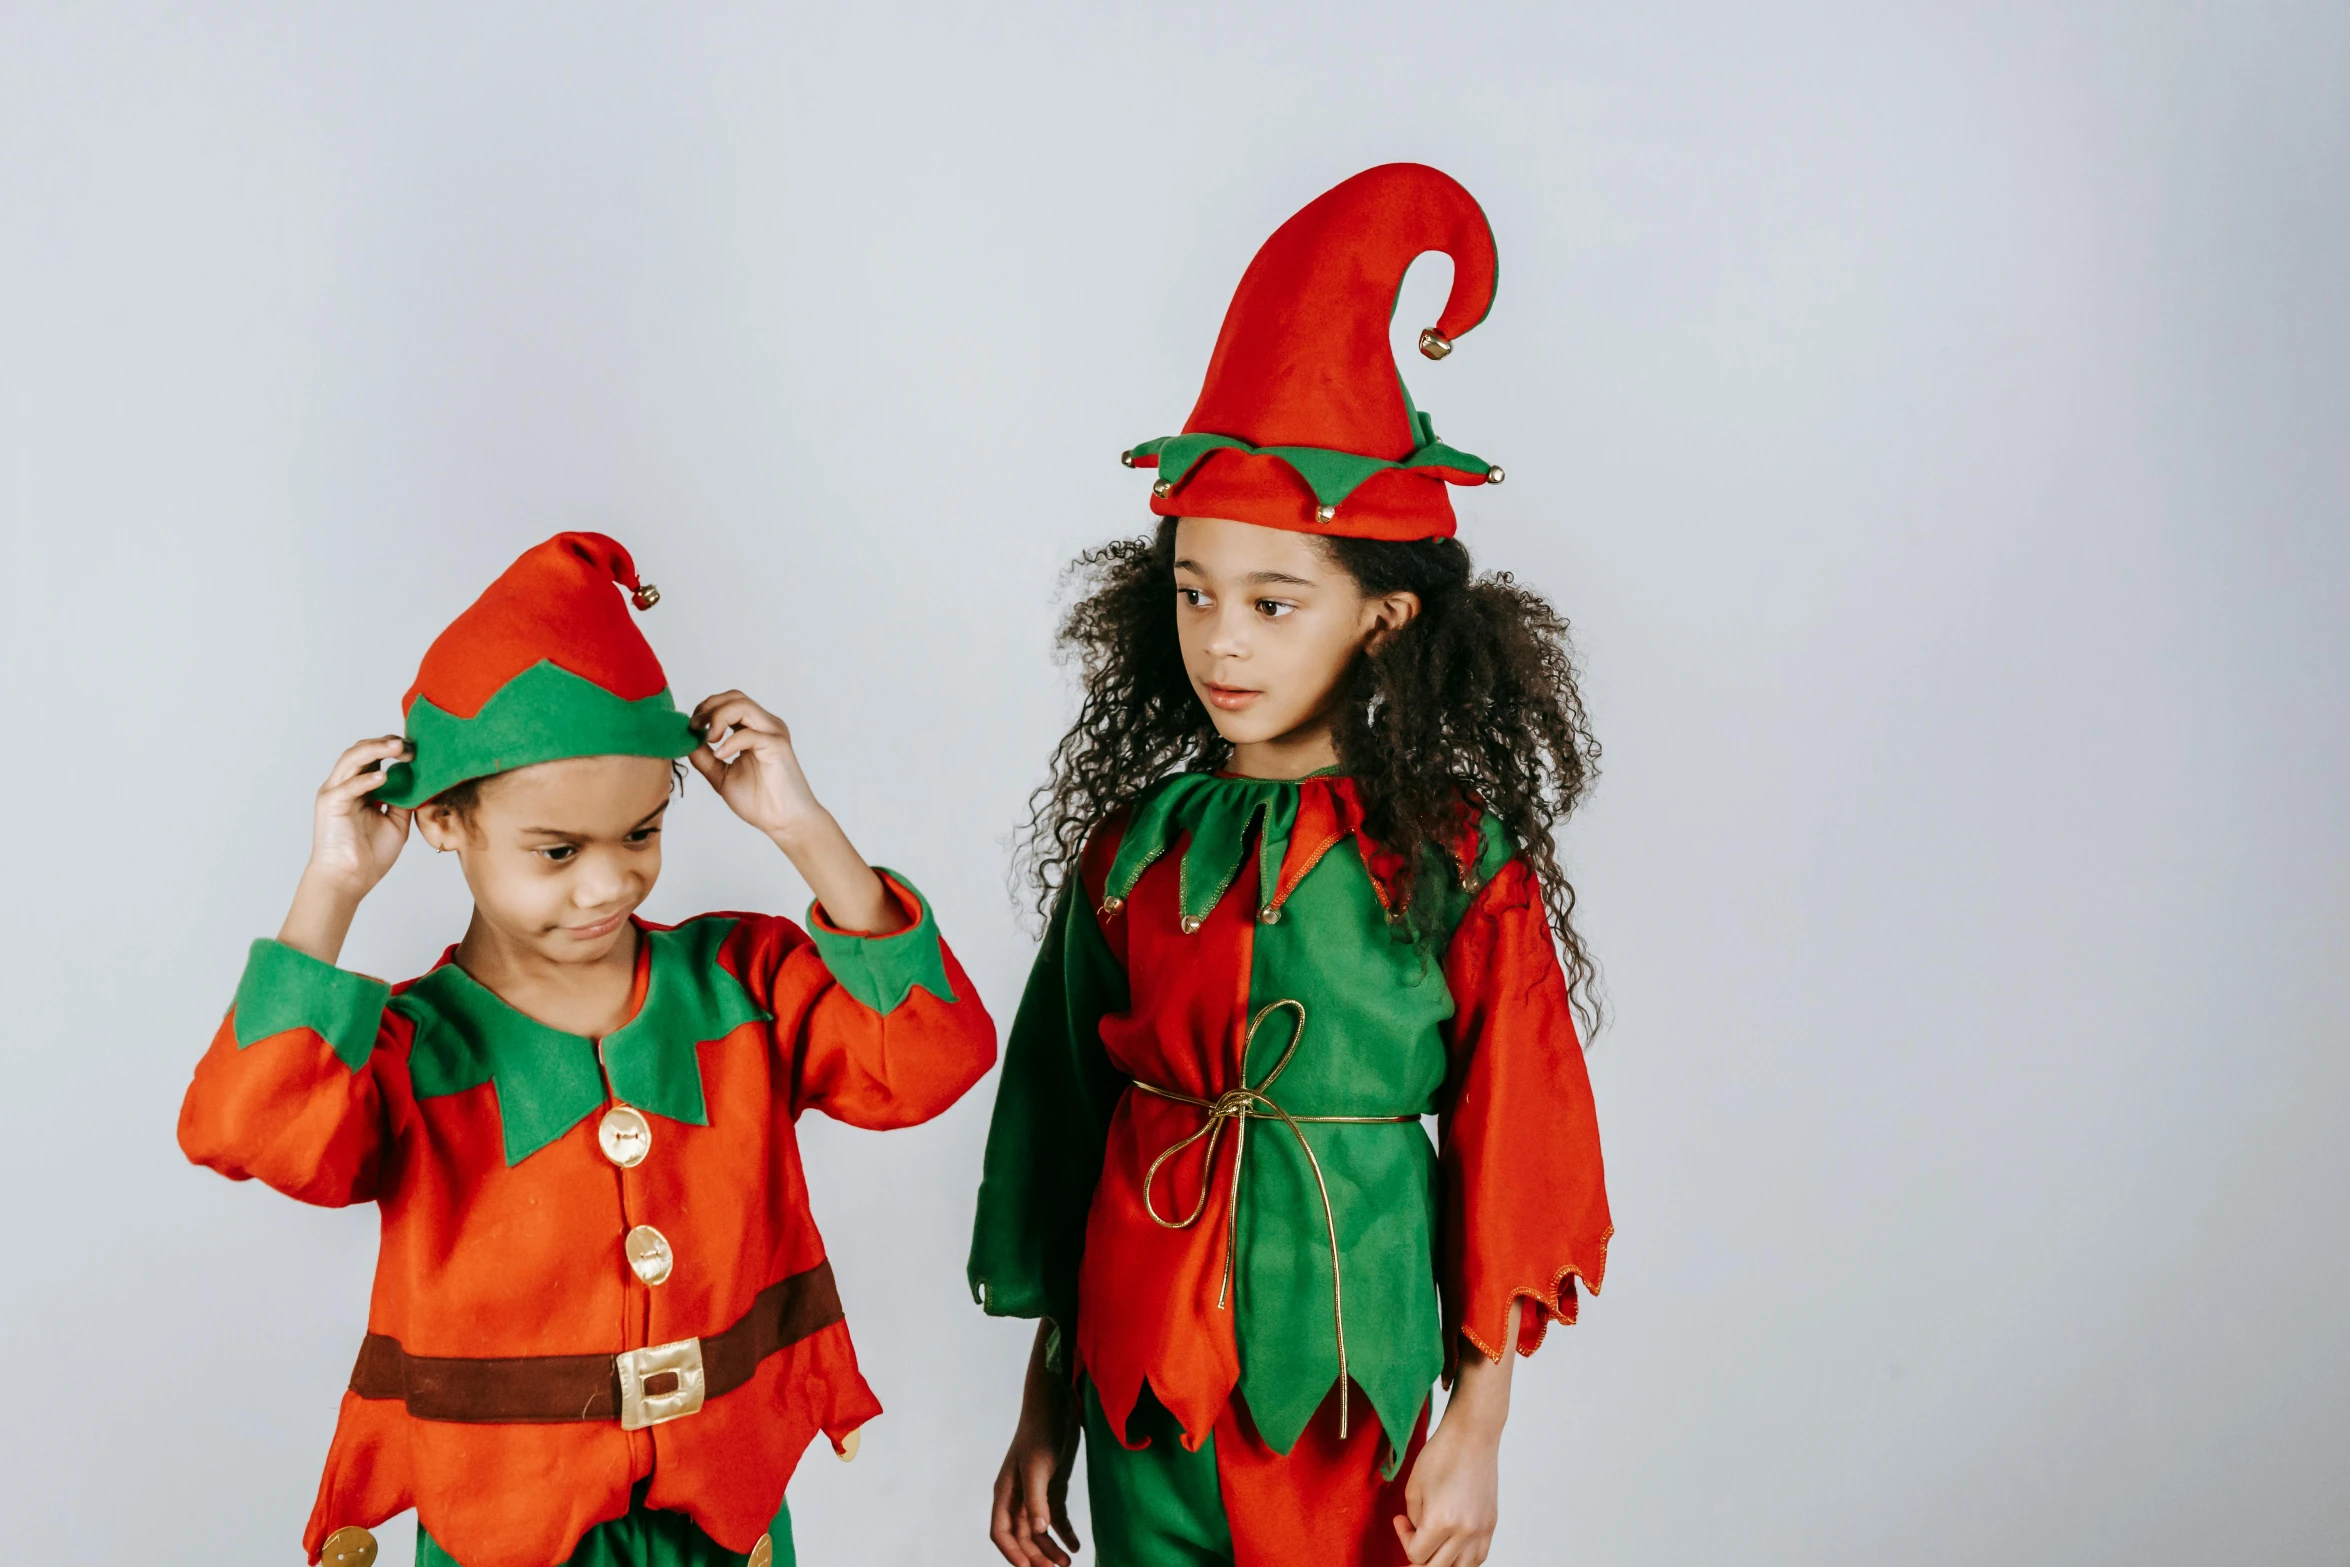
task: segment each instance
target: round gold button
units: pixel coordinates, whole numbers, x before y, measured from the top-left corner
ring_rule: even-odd
[[[657,1286],[670,1277],[674,1264],[674,1253],[666,1237],[657,1229],[649,1225],[638,1225],[626,1235],[624,1247],[631,1268],[647,1286]]]
[[[616,1105],[607,1111],[600,1121],[597,1134],[601,1150],[612,1163],[623,1168],[634,1168],[648,1156],[651,1140],[651,1129],[644,1115],[630,1105]]]
[[[771,1539],[763,1534],[747,1557],[745,1567],[772,1567],[774,1554]]]
[[[338,1529],[327,1538],[322,1547],[322,1567],[372,1567],[378,1556],[378,1542],[368,1529],[356,1526],[346,1526]]]

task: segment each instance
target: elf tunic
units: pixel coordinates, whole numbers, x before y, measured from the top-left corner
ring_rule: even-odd
[[[375,1524],[413,1505],[436,1545],[467,1567],[545,1567],[565,1560],[591,1528],[647,1507],[681,1513],[727,1552],[751,1552],[767,1532],[799,1456],[819,1429],[838,1446],[881,1407],[861,1376],[808,1199],[793,1123],[808,1108],[874,1130],[920,1123],[949,1107],[993,1063],[994,1027],[918,893],[884,875],[910,927],[872,938],[756,914],[707,914],[672,928],[642,923],[632,1017],[599,1042],[546,1027],[508,1006],[445,956],[427,975],[395,988],[262,940],[183,1104],[179,1138],[191,1160],[325,1206],[377,1202],[383,1229],[367,1329],[304,1539],[313,1563],[334,1529]]]
[[[1063,898],[1009,1038],[987,1150],[970,1266],[973,1291],[991,1313],[1050,1318],[1118,1440],[1137,1447],[1161,1406],[1188,1450],[1207,1442],[1238,1397],[1262,1446],[1288,1455],[1325,1402],[1367,1403],[1385,1437],[1389,1477],[1410,1450],[1457,1333],[1498,1360],[1513,1299],[1527,1302],[1516,1347],[1531,1354],[1550,1321],[1575,1319],[1575,1277],[1597,1291],[1611,1233],[1591,1093],[1537,881],[1489,815],[1453,849],[1465,873],[1438,960],[1424,955],[1391,919],[1402,863],[1365,837],[1353,780],[1324,774],[1293,783],[1190,774],[1168,780],[1088,842],[1075,895]],[[1435,1148],[1418,1119],[1440,1116]]]

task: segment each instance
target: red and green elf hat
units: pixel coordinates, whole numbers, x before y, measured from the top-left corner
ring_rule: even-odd
[[[1128,465],[1158,469],[1150,507],[1160,515],[1209,516],[1327,535],[1396,540],[1450,536],[1457,526],[1444,484],[1501,483],[1503,470],[1437,440],[1428,416],[1416,409],[1394,363],[1387,336],[1404,273],[1421,253],[1440,250],[1454,259],[1454,280],[1442,317],[1418,341],[1423,356],[1438,360],[1490,311],[1498,275],[1491,227],[1473,197],[1452,178],[1423,164],[1397,163],[1365,170],[1319,197],[1280,226],[1252,260],[1228,309],[1199,400],[1181,434],[1145,442],[1122,454]]]
[[[657,588],[641,583],[627,549],[601,533],[563,533],[525,552],[432,643],[402,704],[415,759],[390,767],[374,798],[394,806],[415,806],[464,781],[548,761],[593,755],[637,755],[674,760],[700,744],[671,699],[662,668],[625,605],[648,610],[658,599]]]

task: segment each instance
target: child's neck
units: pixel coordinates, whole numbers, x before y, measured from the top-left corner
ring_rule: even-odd
[[[516,1010],[553,1029],[600,1039],[626,1022],[635,976],[639,933],[631,921],[608,953],[590,962],[558,962],[490,924],[477,908],[454,959],[467,974]]]
[[[1241,777],[1266,780],[1294,780],[1336,767],[1340,761],[1327,717],[1272,739],[1235,745],[1227,770]]]

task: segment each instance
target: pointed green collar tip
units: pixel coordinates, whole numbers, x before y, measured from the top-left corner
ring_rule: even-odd
[[[511,1168],[561,1136],[612,1098],[684,1124],[708,1124],[697,1053],[701,1044],[724,1038],[746,1023],[769,1019],[716,956],[737,921],[706,917],[670,930],[644,930],[650,968],[645,999],[634,1019],[598,1044],[589,1038],[555,1029],[521,1013],[448,961],[393,998],[391,1006],[415,1025],[409,1070],[418,1099],[438,1097],[492,1083],[497,1100],[507,1165]]]
[[[1297,821],[1303,780],[1260,780],[1193,772],[1166,780],[1138,804],[1114,857],[1105,888],[1106,896],[1122,901],[1130,896],[1145,872],[1181,838],[1188,837],[1178,869],[1178,913],[1187,925],[1204,920],[1238,879],[1250,832],[1257,831],[1259,918],[1278,908],[1285,863]]]

